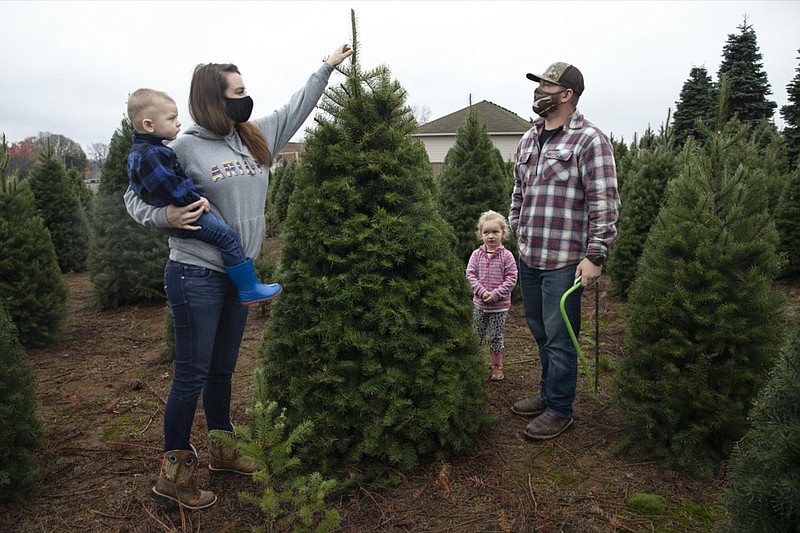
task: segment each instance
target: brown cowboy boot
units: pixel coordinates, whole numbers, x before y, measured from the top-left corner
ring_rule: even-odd
[[[210,454],[209,468],[213,471],[225,471],[248,475],[252,475],[258,468],[255,461],[241,457],[240,453],[235,444],[228,444],[222,436],[227,436],[235,439],[235,433],[222,430],[212,430],[209,434],[210,446],[209,450]]]
[[[544,440],[553,438],[559,435],[571,426],[573,422],[573,418],[566,419],[549,411],[546,411],[530,421],[526,428],[522,432],[527,437],[536,440]]]
[[[159,477],[155,485],[151,490],[151,499],[160,504],[169,506],[179,504],[190,509],[201,509],[209,507],[218,501],[216,495],[212,492],[198,489],[195,485],[193,477],[197,466],[197,455],[191,450],[172,450],[165,453],[163,459]]]

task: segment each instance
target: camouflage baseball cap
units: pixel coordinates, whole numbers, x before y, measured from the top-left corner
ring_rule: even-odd
[[[528,73],[527,78],[536,82],[545,81],[559,85],[573,90],[576,95],[580,96],[584,90],[584,81],[582,73],[575,67],[570,64],[562,62],[557,62],[550,65],[544,73],[539,75]]]

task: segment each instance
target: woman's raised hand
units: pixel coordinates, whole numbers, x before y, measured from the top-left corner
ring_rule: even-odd
[[[335,67],[342,63],[346,58],[351,56],[353,52],[349,45],[343,44],[336,48],[324,61],[333,67]]]

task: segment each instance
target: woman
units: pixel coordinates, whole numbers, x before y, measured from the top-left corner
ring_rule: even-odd
[[[195,239],[169,238],[170,254],[164,276],[165,289],[174,320],[175,334],[175,369],[164,417],[165,452],[159,477],[150,494],[156,502],[166,505],[179,503],[194,510],[208,507],[216,503],[216,494],[196,488],[193,477],[197,462],[197,452],[190,442],[190,434],[199,396],[201,392],[211,442],[209,468],[252,475],[255,464],[239,457],[234,447],[224,445],[214,436],[221,432],[233,432],[230,415],[231,382],[249,308],[240,303],[237,291],[226,272],[218,248]],[[272,155],[280,151],[303,124],[316,105],[334,68],[353,53],[346,44],[335,50],[284,107],[263,118],[249,121],[253,105],[237,67],[231,64],[197,65],[192,78],[189,99],[189,111],[196,124],[171,144],[187,175],[192,177],[201,193],[210,203],[213,211],[234,228],[241,239],[247,258],[255,259],[265,236],[264,208]],[[190,229],[202,213],[201,201],[182,207],[156,208],[144,203],[129,188],[125,195],[126,209],[136,221],[144,225]]]

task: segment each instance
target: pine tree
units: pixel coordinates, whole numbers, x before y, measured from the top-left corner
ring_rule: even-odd
[[[62,163],[54,158],[52,148],[48,141],[44,145],[37,162],[30,171],[28,178],[38,211],[51,235],[58,259],[59,266],[62,272],[81,272],[85,270],[88,252],[89,230],[88,222],[84,211],[81,207],[78,197]]]
[[[487,393],[483,380],[483,362],[472,326],[470,291],[460,259],[452,252],[456,238],[437,210],[431,192],[433,177],[424,147],[409,136],[417,126],[411,110],[405,103],[406,93],[384,66],[364,73],[358,63],[359,52],[353,23],[353,55],[343,84],[326,90],[315,130],[310,132],[282,233],[281,281],[286,291],[276,302],[261,348],[260,363],[267,385],[263,405],[273,400],[286,409],[290,427],[310,420],[315,430],[303,453],[304,463],[324,471],[350,462],[377,463],[407,470],[428,456],[443,456],[467,450],[486,418]]]
[[[639,151],[650,148],[656,141],[656,135],[649,126],[640,137],[638,133],[634,133],[633,141],[629,146],[625,146],[618,155],[617,152],[617,146],[614,144],[615,158],[615,164],[617,171],[617,187],[621,194],[625,187],[625,183],[627,176],[633,172],[633,163],[639,156]]]
[[[458,128],[453,147],[447,152],[439,178],[439,192],[438,199],[441,214],[453,229],[457,240],[456,254],[463,262],[465,267],[476,244],[476,224],[481,214],[488,210],[493,210],[507,216],[510,205],[510,199],[513,186],[513,176],[508,171],[499,150],[495,147],[488,133],[486,126],[480,122],[476,109],[471,104],[465,122]]]
[[[771,372],[768,384],[760,393],[749,416],[751,427],[734,449],[728,466],[730,483],[725,493],[724,500],[728,522],[726,530],[732,533],[796,533],[800,520],[800,313],[794,319],[794,339]]]
[[[86,185],[80,172],[76,169],[72,168],[67,173],[68,180],[72,186],[73,190],[77,197],[80,205],[88,221],[91,215],[91,207],[93,194],[90,188]]]
[[[5,308],[0,304],[0,501],[17,500],[23,497],[25,491],[35,483],[39,476],[41,469],[36,457],[36,452],[44,443],[44,430],[36,414],[35,381],[26,355],[18,339],[16,329]]]
[[[288,161],[275,168],[270,180],[270,187],[268,192],[266,205],[267,215],[267,227],[270,234],[274,236],[280,234],[280,228],[287,215],[290,197],[294,189],[294,177],[298,168],[298,161]]]
[[[623,185],[622,178],[624,171],[623,167],[628,164],[631,157],[629,146],[625,143],[624,139],[617,140],[611,135],[610,140],[612,145],[617,173],[617,182],[618,190],[622,190]]]
[[[59,267],[55,249],[50,234],[38,213],[28,180],[18,183],[16,175],[6,175],[7,156],[6,144],[4,136],[0,145],[0,248],[3,252],[0,256],[0,305],[4,306],[18,329],[19,340],[26,347],[44,346],[53,343],[65,321],[67,313],[68,289]]]
[[[775,222],[780,238],[780,250],[783,255],[784,261],[782,276],[795,280],[800,280],[800,166],[789,177],[775,211]]]
[[[664,458],[668,465],[686,468],[701,476],[712,476],[746,429],[746,417],[753,399],[778,355],[781,332],[782,297],[770,288],[779,264],[776,251],[777,233],[767,209],[766,189],[753,178],[753,171],[733,158],[746,142],[747,128],[736,121],[720,126],[726,109],[720,104],[715,134],[709,131],[706,146],[700,147],[692,140],[687,142],[681,155],[678,176],[669,184],[666,203],[646,242],[636,279],[631,288],[626,313],[625,356],[615,376],[616,399],[625,412],[627,427],[619,448],[646,452]],[[720,102],[725,102],[724,85]]]
[[[93,202],[92,233],[90,244],[89,269],[95,303],[101,310],[140,302],[164,300],[163,283],[163,268],[168,256],[167,237],[156,229],[142,227],[130,217],[125,207],[123,197],[128,184],[127,171],[127,158],[132,145],[133,129],[128,119],[124,119],[110,141],[108,156],[102,170],[101,181]]]
[[[733,159],[738,159],[743,164],[757,170],[762,176],[762,180],[767,192],[768,206],[769,213],[774,213],[790,174],[789,161],[784,137],[779,133],[774,125],[765,121],[754,124],[751,128],[750,142],[746,144],[747,151],[735,155]]]
[[[736,117],[743,122],[751,122],[771,119],[777,106],[776,102],[766,99],[771,93],[771,88],[766,73],[763,68],[762,57],[758,47],[756,33],[745,17],[742,25],[738,26],[740,34],[729,34],[727,42],[723,49],[723,58],[718,71],[718,84],[726,74],[730,82],[730,93],[728,105],[729,116],[725,118]]]
[[[311,531],[318,532],[331,531],[339,524],[340,516],[337,510],[326,506],[325,497],[337,487],[335,479],[325,479],[316,471],[308,473],[296,451],[313,433],[313,425],[308,422],[293,425],[290,431],[287,423],[286,408],[280,410],[276,402],[270,402],[265,405],[258,401],[247,412],[251,421],[250,426],[236,426],[237,439],[233,440],[232,436],[218,433],[215,437],[225,442],[238,446],[244,456],[251,458],[259,465],[259,470],[252,479],[265,487],[261,495],[244,492],[240,493],[240,498],[257,506],[274,523],[278,523],[289,531]],[[263,372],[257,372],[255,381],[256,397],[263,397]],[[274,490],[277,485],[281,490]]]
[[[607,269],[612,281],[615,292],[625,298],[636,276],[637,266],[648,234],[664,202],[667,185],[677,172],[677,156],[673,149],[668,130],[664,129],[650,147],[636,150],[635,155],[626,166],[625,187],[620,191],[623,208],[618,225],[618,236],[609,254]]]
[[[786,87],[789,104],[781,107],[780,114],[786,123],[783,133],[786,143],[788,156],[790,163],[790,168],[794,169],[800,166],[800,63],[796,69],[796,75]],[[800,61],[800,55],[796,58]]]
[[[687,80],[682,87],[680,94],[680,99],[676,104],[676,109],[673,119],[673,137],[675,146],[681,148],[689,136],[698,137],[698,129],[696,125],[697,120],[702,120],[707,126],[712,123],[714,116],[715,89],[712,80],[705,67],[693,67]]]
[[[634,133],[634,140],[629,146],[622,142],[615,144],[612,138],[612,144],[614,152],[615,161],[615,165],[617,172],[617,186],[621,196],[625,186],[626,177],[630,171],[631,163],[635,158],[638,150],[637,143],[637,135]]]

